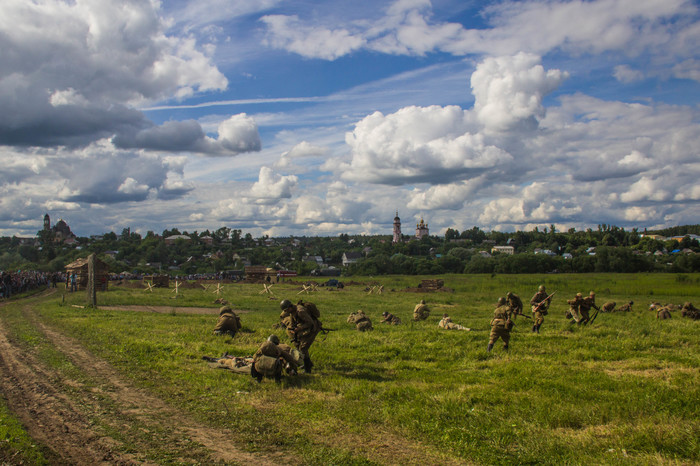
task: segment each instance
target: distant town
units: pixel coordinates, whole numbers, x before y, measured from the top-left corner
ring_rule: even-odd
[[[405,234],[397,211],[391,234],[370,236],[341,234],[336,237],[253,237],[239,229],[222,227],[214,231],[182,232],[175,228],[158,233],[150,231],[143,236],[126,227],[118,234],[113,232],[85,237],[77,236],[63,219],[52,224],[49,214],[45,214],[43,227],[35,237],[0,237],[0,271],[35,270],[61,273],[71,263],[94,252],[113,274],[168,274],[174,276],[205,274],[236,274],[251,266],[263,266],[272,274],[314,275],[319,276],[398,274],[429,275],[449,273],[558,273],[623,272],[700,272],[700,225],[679,226],[655,231],[626,230],[612,225],[600,224],[596,229],[557,231],[554,225],[525,232],[486,232],[476,227],[462,231],[448,228],[443,236],[430,235],[428,224],[422,218],[410,234]]]

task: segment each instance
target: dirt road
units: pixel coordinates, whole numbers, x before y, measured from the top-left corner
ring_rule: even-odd
[[[57,352],[74,366],[75,370],[56,370],[51,366],[57,362],[46,361],[46,356],[14,340],[4,322],[0,318],[0,388],[11,410],[22,423],[35,441],[45,447],[50,464],[113,465],[177,463],[182,464],[250,464],[263,465],[300,464],[299,459],[279,454],[253,454],[240,450],[231,439],[237,438],[235,433],[203,425],[160,399],[134,386],[108,363],[92,354],[73,339],[44,324],[30,304],[22,304],[21,311],[27,322],[38,330]]]

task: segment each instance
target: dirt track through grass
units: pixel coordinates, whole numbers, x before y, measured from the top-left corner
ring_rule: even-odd
[[[28,350],[12,338],[11,332],[0,322],[0,385],[12,410],[25,426],[31,436],[50,450],[55,457],[50,460],[53,464],[137,464],[158,463],[164,460],[160,455],[178,454],[169,460],[183,463],[216,463],[274,465],[299,463],[294,458],[280,454],[261,455],[244,452],[234,445],[235,433],[202,425],[159,399],[135,387],[121,376],[109,363],[96,357],[75,341],[43,324],[29,304],[22,306],[22,314],[32,326],[39,330],[49,343],[82,373],[81,377],[70,377],[63,371],[57,371],[39,357],[37,352]],[[151,451],[150,455],[143,455],[143,451]]]

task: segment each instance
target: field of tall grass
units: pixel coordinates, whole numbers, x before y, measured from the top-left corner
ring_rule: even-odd
[[[395,464],[391,451],[402,451],[401,462],[419,464],[426,458],[417,453],[405,459],[410,446],[447,462],[486,464],[642,464],[700,463],[700,323],[674,314],[671,320],[659,322],[648,308],[650,302],[700,304],[700,274],[595,274],[585,275],[443,275],[446,292],[413,292],[422,276],[350,277],[341,291],[323,287],[312,293],[301,292],[302,278],[273,285],[273,296],[261,292],[263,285],[225,284],[222,296],[241,312],[243,331],[233,338],[211,335],[218,314],[189,314],[178,308],[184,306],[216,308],[214,289],[180,288],[177,299],[171,288],[147,291],[139,287],[114,287],[98,294],[98,309],[73,307],[85,304],[85,293],[58,293],[35,304],[44,322],[77,339],[96,355],[109,361],[130,380],[209,425],[229,428],[241,434],[234,442],[249,451],[277,449],[293,451],[308,464]],[[336,330],[318,337],[311,349],[315,372],[284,379],[281,385],[211,368],[201,356],[251,355],[268,335],[276,332],[287,343],[287,336],[277,328],[280,299],[313,301],[319,307],[324,327]],[[486,353],[490,321],[497,298],[511,291],[521,296],[529,316],[528,302],[541,283],[556,293],[540,334],[531,333],[531,321],[518,316],[508,353],[499,342],[491,353]],[[598,303],[634,301],[634,312],[600,314],[592,325],[579,328],[565,318],[566,299],[595,289]],[[36,329],[28,328],[12,305],[6,306],[0,319],[28,348],[42,345]],[[359,308],[371,317],[375,330],[361,333],[345,322],[349,314]],[[163,313],[108,310],[99,307],[127,305],[167,306],[171,311]],[[443,331],[436,326],[444,312],[473,331]],[[426,321],[412,322],[412,307],[424,298],[433,311]],[[394,326],[379,324],[383,310],[401,317],[403,325]],[[368,293],[367,285],[384,285],[383,294]],[[71,370],[56,362],[56,370]]]

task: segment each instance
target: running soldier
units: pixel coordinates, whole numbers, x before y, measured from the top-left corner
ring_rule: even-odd
[[[513,293],[509,291],[506,295],[507,304],[510,309],[509,314],[513,321],[516,315],[522,315],[523,305],[522,301],[518,295]]]
[[[534,321],[533,323],[532,332],[535,332],[539,334],[539,330],[544,320],[544,316],[548,314],[548,310],[551,303],[551,296],[548,296],[544,285],[540,285],[536,294],[531,298],[530,303]]]
[[[502,297],[498,301],[498,305],[494,312],[494,317],[491,322],[491,329],[487,351],[491,351],[496,341],[500,338],[504,341],[504,349],[508,350],[510,337],[510,333],[514,325],[510,317],[510,308],[506,303],[506,299]]]
[[[311,303],[304,303],[301,301],[296,305],[292,304],[289,300],[285,299],[279,304],[282,311],[280,315],[280,320],[292,342],[298,351],[302,354],[303,358],[304,371],[310,374],[313,366],[309,353],[309,349],[322,327],[316,306]]]

